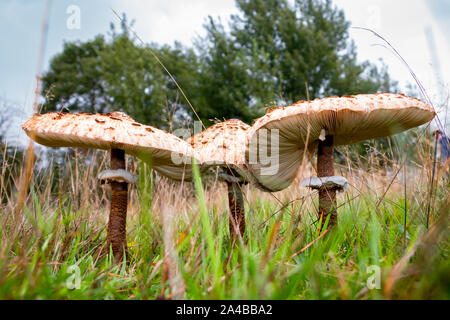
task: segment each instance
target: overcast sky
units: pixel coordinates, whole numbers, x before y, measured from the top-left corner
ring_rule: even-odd
[[[163,0],[52,0],[44,62],[44,72],[52,56],[61,51],[64,41],[87,40],[100,33],[105,34],[109,29],[110,22],[119,22],[111,9],[126,13],[129,20],[136,19],[134,29],[145,42],[172,43],[177,40],[189,46],[196,36],[204,34],[203,29],[207,16],[220,17],[226,23],[230,14],[238,13],[234,0]],[[449,93],[450,73],[450,0],[334,0],[334,4],[343,9],[352,26],[372,28],[386,38],[397,49],[417,75],[436,104],[440,102]],[[0,99],[20,107],[19,121],[23,122],[31,114],[41,26],[46,0],[1,0],[0,5],[0,36],[2,43],[0,54]],[[377,62],[381,57],[388,66],[391,76],[400,82],[403,91],[405,83],[414,82],[406,67],[387,48],[377,45],[382,42],[367,32],[351,28],[350,35],[357,46],[359,59]],[[67,12],[74,6],[80,10],[80,29],[70,23],[73,12]],[[12,136],[19,135],[21,130],[18,125]],[[441,112],[441,122],[445,118]]]

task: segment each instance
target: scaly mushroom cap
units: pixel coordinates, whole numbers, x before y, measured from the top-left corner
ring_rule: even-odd
[[[333,135],[335,145],[348,145],[369,139],[389,136],[423,124],[434,118],[435,112],[432,107],[420,100],[400,94],[380,93],[376,94],[363,94],[352,96],[332,97],[310,101],[300,101],[288,107],[281,107],[270,110],[262,117],[256,120],[248,134],[249,139],[246,154],[246,159],[248,167],[254,177],[262,186],[271,191],[279,191],[290,185],[296,176],[299,167],[303,159],[304,150],[308,151],[310,157],[315,151],[321,134]],[[279,167],[277,171],[264,174],[264,169],[268,165],[262,164],[258,156],[260,149],[271,150],[272,144],[270,138],[261,139],[262,129],[266,129],[265,134],[270,137],[274,130],[279,130],[278,150],[279,154]]]
[[[245,162],[245,151],[247,136],[250,126],[237,119],[232,119],[215,124],[201,132],[196,134],[188,139],[187,141],[199,155],[201,165],[205,167],[212,166],[218,166],[229,167],[235,170],[248,182],[248,171]]]
[[[94,114],[82,113],[78,114],[62,113],[49,113],[32,117],[21,126],[29,137],[38,143],[50,147],[70,147],[104,149],[102,150],[121,149],[128,154],[135,156],[146,162],[150,163],[155,170],[174,180],[191,179],[191,158],[199,159],[196,152],[183,140],[171,134],[153,127],[138,123],[122,112],[114,112],[106,114]]]

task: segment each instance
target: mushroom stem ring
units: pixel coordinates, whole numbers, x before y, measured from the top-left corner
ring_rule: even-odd
[[[315,177],[311,177],[304,179],[300,182],[300,185],[304,187],[308,187],[312,189],[319,189],[323,187],[334,188],[338,191],[346,191],[348,188],[348,183],[347,179],[341,176],[333,176],[329,177],[320,177],[322,178]]]
[[[108,182],[112,181],[121,182],[126,182],[130,184],[133,183],[137,183],[137,176],[123,169],[120,169],[116,170],[105,170],[99,173],[97,177],[101,182]]]

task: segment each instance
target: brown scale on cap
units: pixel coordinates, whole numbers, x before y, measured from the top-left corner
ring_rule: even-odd
[[[121,112],[113,112],[108,114],[92,114],[48,113],[33,117],[23,124],[22,128],[30,138],[43,145],[51,147],[67,147],[90,148],[109,150],[116,148],[122,149],[128,154],[132,155],[152,164],[154,169],[174,180],[179,180],[191,177],[190,160],[185,163],[175,163],[172,159],[172,153],[184,155],[189,158],[198,156],[195,152],[186,142],[171,134],[159,129],[139,124],[129,116]]]
[[[226,164],[235,167],[239,170],[241,169],[245,170],[245,144],[248,130],[251,127],[237,119],[233,119],[215,124],[205,130],[191,137],[186,141],[200,154],[200,164],[208,163],[210,165],[224,165]]]

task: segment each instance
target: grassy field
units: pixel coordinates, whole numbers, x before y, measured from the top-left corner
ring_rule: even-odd
[[[244,239],[233,244],[229,237],[226,186],[212,175],[196,176],[195,182],[175,183],[152,172],[146,165],[128,157],[128,169],[139,174],[139,184],[131,187],[127,227],[129,264],[114,265],[105,242],[109,205],[109,187],[98,182],[97,173],[108,165],[105,153],[77,151],[65,157],[66,166],[56,170],[54,165],[36,166],[23,211],[15,211],[21,166],[9,167],[4,162],[1,181],[2,195],[0,233],[0,299],[7,299],[272,299],[450,299],[450,272],[448,223],[450,202],[448,179],[439,167],[432,173],[432,138],[427,149],[414,151],[420,154],[403,166],[403,161],[391,161],[383,167],[376,158],[350,160],[348,156],[337,168],[337,173],[346,176],[350,183],[349,191],[338,195],[338,226],[319,235],[316,218],[317,194],[299,187],[297,182],[284,191],[273,194],[261,192],[250,186],[245,186],[247,229]],[[306,164],[300,175],[307,177],[312,167]],[[398,151],[408,151],[406,145]]]

